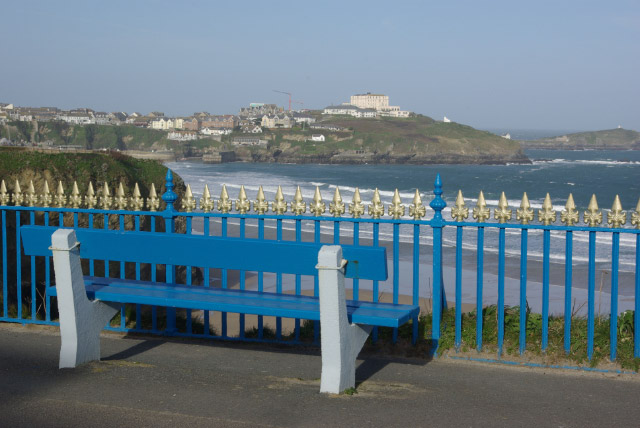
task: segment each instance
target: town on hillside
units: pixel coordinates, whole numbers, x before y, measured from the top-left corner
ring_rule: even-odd
[[[184,142],[206,139],[221,141],[222,136],[232,135],[231,143],[235,146],[266,146],[267,141],[258,137],[267,130],[288,129],[297,127],[318,132],[309,136],[308,141],[317,142],[325,141],[324,131],[341,131],[339,127],[323,123],[325,118],[341,115],[365,119],[380,117],[406,118],[412,116],[411,112],[389,105],[389,96],[381,94],[374,94],[369,93],[352,95],[349,102],[327,107],[322,110],[311,110],[307,109],[291,110],[291,103],[288,110],[275,104],[253,103],[246,107],[241,108],[237,114],[214,115],[207,112],[199,112],[187,117],[170,117],[159,111],[142,114],[138,112],[108,112],[98,111],[88,108],[78,108],[70,110],[63,110],[56,107],[19,107],[9,103],[0,103],[0,125],[4,125],[11,121],[26,122],[62,122],[72,125],[104,125],[111,126],[128,125],[166,132],[166,138],[171,141]],[[0,145],[34,145],[35,141],[19,141],[7,134],[0,141]],[[37,145],[52,145],[52,141],[43,141]]]

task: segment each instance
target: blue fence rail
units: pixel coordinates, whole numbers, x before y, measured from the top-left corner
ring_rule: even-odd
[[[513,214],[504,194],[494,212],[494,223],[481,193],[471,213],[474,221],[467,221],[470,212],[460,191],[450,211],[452,220],[445,220],[442,184],[439,174],[435,180],[433,199],[426,208],[417,189],[408,211],[409,217],[397,191],[386,209],[377,191],[366,207],[357,189],[350,204],[344,203],[337,188],[328,209],[318,189],[308,207],[298,189],[292,202],[286,202],[279,188],[272,203],[267,202],[261,187],[254,201],[249,200],[243,188],[234,204],[223,185],[220,198],[215,202],[206,186],[198,206],[189,186],[181,202],[182,212],[176,209],[177,197],[173,190],[173,177],[169,170],[163,195],[164,210],[158,212],[160,199],[153,188],[146,202],[135,187],[132,197],[127,197],[121,184],[113,198],[106,184],[96,196],[91,185],[85,199],[80,196],[75,183],[69,198],[60,182],[55,196],[50,196],[47,185],[42,194],[36,194],[31,183],[27,192],[22,192],[18,182],[10,194],[4,182],[0,188],[0,201],[2,248],[2,303],[0,321],[55,325],[55,300],[43,292],[53,281],[50,260],[24,256],[20,250],[20,224],[33,224],[175,233],[200,233],[212,235],[367,245],[388,245],[393,273],[388,283],[352,281],[353,300],[387,300],[397,303],[404,297],[417,306],[423,298],[431,298],[424,310],[432,314],[430,338],[432,351],[436,351],[442,332],[441,318],[448,301],[444,284],[452,284],[455,309],[455,346],[460,349],[462,341],[462,324],[464,296],[475,294],[475,310],[478,315],[489,305],[497,306],[497,355],[502,356],[505,336],[505,296],[507,292],[518,292],[520,354],[526,350],[528,302],[534,297],[527,289],[532,282],[528,275],[529,250],[541,253],[541,277],[540,311],[542,319],[541,350],[546,351],[549,335],[552,240],[564,239],[564,350],[570,353],[574,295],[574,234],[588,234],[586,305],[588,358],[593,357],[595,320],[596,290],[597,239],[605,235],[611,238],[610,257],[604,259],[610,270],[609,340],[611,361],[616,359],[620,242],[621,235],[634,238],[633,295],[634,357],[640,357],[640,203],[630,214],[630,227],[624,227],[627,217],[617,197],[606,217],[609,227],[601,227],[604,218],[594,195],[583,217],[585,226],[578,225],[580,217],[571,195],[560,217],[563,225],[554,225],[558,218],[548,195],[537,214],[538,224],[531,224],[535,214],[525,194],[515,216],[518,223],[508,223]],[[302,320],[293,320],[290,338],[281,318],[274,320],[274,337],[268,334],[263,317],[252,320],[241,314],[231,335],[230,314],[184,313],[184,325],[178,326],[175,309],[135,307],[122,309],[119,324],[110,326],[111,330],[241,340],[301,342]],[[285,278],[280,274],[200,270],[197,266],[147,266],[88,260],[88,274],[181,282],[191,285],[248,288],[265,291],[318,294],[318,277]],[[496,233],[498,250],[495,276],[485,270],[486,237]],[[509,256],[518,262],[519,273],[518,290],[506,289],[505,280]],[[476,316],[476,346],[479,351],[483,349],[483,316]],[[491,303],[486,297],[487,286],[497,286],[497,300]],[[418,319],[413,322],[412,338],[414,343],[419,339]],[[516,247],[519,238],[518,254],[507,256],[508,248]],[[469,272],[475,263],[475,288]],[[313,326],[313,339],[318,340],[318,323]],[[249,325],[255,326],[255,334],[246,337]],[[193,326],[196,319],[203,330],[199,331]],[[396,342],[398,332],[394,330],[392,340]]]

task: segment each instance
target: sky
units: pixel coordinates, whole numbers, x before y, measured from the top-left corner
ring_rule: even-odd
[[[216,114],[233,113],[253,102],[276,103],[286,107],[289,98],[274,89],[293,93],[294,108],[319,108],[348,101],[351,94],[370,92],[390,95],[390,104],[441,120],[445,115],[455,121],[479,128],[592,130],[616,128],[640,129],[640,2],[634,1],[372,1],[317,1],[313,2],[249,1],[17,1],[0,0],[0,101],[21,106],[89,107],[101,111],[162,111],[171,116],[185,116],[201,110]]]

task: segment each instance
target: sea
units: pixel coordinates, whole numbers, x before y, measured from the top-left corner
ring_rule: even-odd
[[[368,204],[377,188],[384,204],[388,206],[396,188],[406,207],[410,206],[417,188],[426,206],[433,198],[433,185],[436,175],[440,173],[443,184],[443,197],[447,204],[443,212],[445,219],[450,219],[450,208],[454,203],[458,190],[462,191],[467,207],[474,208],[481,190],[492,213],[503,191],[506,195],[515,221],[515,209],[519,207],[522,195],[525,191],[534,210],[540,209],[547,192],[559,217],[555,224],[560,225],[560,213],[571,193],[582,216],[592,195],[596,196],[606,224],[606,211],[612,205],[615,195],[619,195],[624,210],[634,210],[640,197],[640,151],[581,151],[525,150],[532,164],[482,165],[308,165],[242,163],[208,164],[197,162],[174,162],[166,164],[190,185],[196,197],[200,198],[206,183],[216,199],[224,183],[234,200],[243,184],[249,198],[255,200],[259,186],[263,187],[267,199],[273,201],[278,185],[282,188],[286,200],[291,201],[298,185],[306,202],[311,201],[317,186],[328,205],[338,187],[345,205],[351,202],[354,191],[358,188],[364,203]],[[620,292],[622,296],[634,295],[635,249],[635,235],[620,234]],[[557,265],[552,270],[551,281],[557,288],[551,298],[557,300],[551,311],[561,312],[565,239],[565,232],[551,232],[551,263]],[[608,293],[611,256],[611,234],[598,234],[596,257],[600,292]],[[588,234],[575,231],[573,255],[574,281],[576,289],[586,289],[587,244]],[[507,228],[506,251],[513,269],[507,268],[511,274],[512,300],[516,299],[520,244],[520,231]],[[529,268],[532,279],[539,279],[542,259],[542,234],[531,230],[529,238]],[[484,248],[488,275],[495,274],[497,260],[497,232],[487,229]],[[463,248],[469,262],[466,267],[468,275],[475,270],[474,260],[477,249],[476,230],[465,232]],[[455,246],[455,228],[446,228],[444,236],[445,254]],[[401,227],[400,242],[410,243],[413,239],[412,227]],[[392,240],[391,227],[381,227],[380,240]],[[421,244],[431,246],[431,233],[423,233],[420,239]],[[403,281],[404,291],[410,294],[411,277],[408,273]],[[472,286],[463,297],[471,302],[476,297]],[[526,134],[538,138],[560,134],[539,132]],[[329,234],[333,231],[332,222],[326,222],[322,232]],[[453,257],[445,257],[445,265],[451,270],[454,265]],[[372,232],[363,227],[360,237],[366,239]],[[511,131],[512,138],[521,138],[518,132]],[[346,227],[341,232],[348,236],[351,231]],[[433,215],[433,210],[428,210],[427,219]],[[304,228],[311,231],[310,222]],[[401,269],[411,270],[408,264]],[[444,280],[451,286],[453,280]]]

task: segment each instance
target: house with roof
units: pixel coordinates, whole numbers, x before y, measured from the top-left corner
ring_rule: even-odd
[[[324,142],[325,140],[325,136],[322,134],[312,134],[310,141],[317,142]]]
[[[241,132],[244,133],[258,134],[263,132],[262,128],[260,126],[251,124],[252,125],[246,125],[242,127],[241,128]]]
[[[262,117],[261,126],[264,128],[292,128],[293,124],[295,123],[293,119],[289,116],[285,114],[280,115],[275,114],[271,115],[265,115]]]

